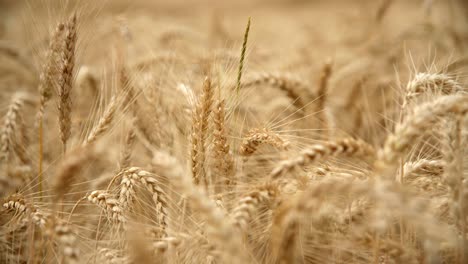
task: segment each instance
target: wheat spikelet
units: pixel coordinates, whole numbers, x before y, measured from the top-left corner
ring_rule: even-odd
[[[59,113],[60,135],[64,151],[65,154],[67,147],[67,142],[71,134],[71,106],[72,102],[70,97],[73,84],[73,72],[75,64],[75,48],[77,40],[76,33],[76,13],[69,20],[65,26],[66,30],[64,48],[62,52],[61,65],[61,72],[59,78],[59,100],[58,109]]]
[[[206,139],[208,135],[208,123],[211,112],[211,107],[213,103],[213,90],[210,78],[206,77],[203,84],[203,92],[195,108],[192,119],[192,128],[191,139],[192,147],[191,151],[192,167],[192,172],[195,184],[198,185],[202,179],[206,188],[208,188],[208,181],[204,167],[206,155],[205,151],[206,147]]]
[[[341,155],[353,157],[374,157],[374,148],[363,141],[352,139],[342,139],[337,141],[329,141],[322,144],[316,144],[302,151],[300,155],[291,159],[283,161],[270,173],[270,178],[277,178],[290,171],[294,168],[300,166],[302,167],[315,162],[323,158]]]

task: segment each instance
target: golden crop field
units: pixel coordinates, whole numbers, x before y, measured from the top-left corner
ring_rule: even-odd
[[[170,263],[243,264],[336,263],[409,264],[468,263],[468,73],[468,0],[199,0],[0,0],[0,263],[113,263]]]

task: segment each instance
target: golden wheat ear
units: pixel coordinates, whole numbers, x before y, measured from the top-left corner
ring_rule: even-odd
[[[375,151],[373,147],[363,141],[352,139],[342,139],[337,141],[330,141],[320,144],[312,145],[301,152],[299,156],[283,161],[279,165],[274,168],[270,174],[270,178],[275,179],[286,173],[291,171],[296,167],[302,167],[313,163],[325,158],[336,156],[361,157],[369,158],[373,159],[375,155]]]
[[[192,130],[191,137],[192,147],[191,151],[192,167],[192,171],[194,182],[197,186],[201,180],[204,184],[207,191],[208,189],[208,181],[204,166],[205,166],[206,152],[206,140],[209,135],[209,120],[212,110],[214,90],[212,86],[210,77],[206,77],[203,83],[203,92],[199,99],[192,116]]]
[[[1,128],[0,135],[1,148],[0,149],[0,160],[5,161],[8,165],[10,156],[13,152],[13,148],[16,143],[15,141],[17,140],[15,134],[19,132],[19,128],[22,117],[22,109],[25,103],[26,96],[22,93],[17,93],[12,96],[11,102],[9,106]]]
[[[217,179],[223,179],[223,182],[228,186],[233,184],[234,161],[233,156],[230,152],[230,145],[227,138],[227,129],[225,117],[225,104],[224,100],[216,100],[213,112],[213,124],[214,122],[213,141],[214,145],[213,147],[215,163],[214,168],[215,166],[214,175],[212,181],[214,184],[222,182]]]
[[[288,142],[284,140],[281,136],[276,133],[265,128],[261,129],[251,129],[246,136],[239,149],[239,154],[246,157],[253,155],[257,150],[259,146],[263,144],[267,144],[271,145],[280,150],[286,150],[289,146]]]
[[[59,87],[58,91],[59,101],[58,106],[59,118],[60,136],[63,147],[63,153],[67,152],[67,143],[71,135],[71,122],[72,103],[71,94],[73,86],[73,78],[75,63],[75,50],[77,39],[77,16],[75,12],[70,18],[65,25],[65,30],[66,30],[64,42],[64,47],[61,56],[61,60],[59,80]]]
[[[456,95],[449,95],[441,96],[432,101],[418,105],[413,111],[402,123],[398,123],[393,134],[390,134],[387,138],[383,147],[379,152],[379,158],[376,163],[377,168],[380,170],[387,171],[384,175],[391,176],[391,172],[397,165],[399,158],[403,156],[406,152],[420,136],[422,131],[424,131],[434,124],[439,118],[443,118],[452,114],[460,116],[466,115],[468,108],[468,96],[461,94]]]

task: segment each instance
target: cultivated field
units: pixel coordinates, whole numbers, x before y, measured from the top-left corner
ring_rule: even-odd
[[[0,263],[231,263],[235,264],[276,263],[403,263],[468,263],[468,50],[468,2],[464,0],[241,0],[237,1],[193,0],[110,0],[106,1],[0,0]]]

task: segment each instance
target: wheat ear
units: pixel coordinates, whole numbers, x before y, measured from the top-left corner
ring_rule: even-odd
[[[47,53],[43,67],[39,77],[39,87],[38,89],[40,94],[39,115],[39,119],[43,116],[46,104],[50,99],[52,95],[53,86],[54,78],[54,67],[56,60],[56,56],[60,55],[61,49],[59,49],[59,41],[63,33],[65,26],[63,23],[59,23],[56,27],[55,31],[51,35],[51,37],[48,48]]]
[[[241,50],[241,54],[239,64],[237,79],[237,83],[236,88],[237,93],[239,93],[241,86],[241,81],[243,70],[246,52],[247,47],[247,43],[250,29],[251,22],[251,18],[249,17],[245,31],[244,36],[243,42]]]
[[[56,29],[51,38],[49,45],[48,51],[44,65],[42,71],[40,75],[39,85],[40,101],[38,115],[38,123],[39,127],[38,130],[39,149],[38,170],[39,192],[39,196],[42,197],[43,167],[44,137],[43,132],[43,121],[46,103],[49,101],[52,94],[53,79],[54,71],[53,66],[59,53],[59,49],[57,49],[58,43],[60,38],[63,33],[65,27],[63,23],[59,23],[56,28]]]
[[[463,90],[463,89],[458,82],[452,79],[449,75],[441,73],[419,73],[410,81],[409,81],[406,87],[404,99],[403,104],[404,109],[410,101],[414,98],[421,94],[430,92],[435,93],[439,93],[446,95],[455,93]]]
[[[126,221],[123,210],[118,200],[111,195],[111,194],[106,191],[102,190],[97,190],[92,192],[86,197],[88,201],[99,206],[100,208],[104,209],[109,219],[117,223],[125,223]]]
[[[132,127],[129,129],[125,138],[125,142],[124,147],[121,152],[121,156],[119,164],[121,170],[122,169],[129,167],[131,162],[132,152],[135,142],[135,136],[136,136],[135,132],[133,128],[133,121],[132,123]]]
[[[259,73],[249,77],[242,85],[241,88],[246,88],[253,87],[264,84],[267,84],[275,88],[277,88],[286,93],[286,94],[292,101],[294,106],[298,109],[302,109],[305,107],[303,95],[307,95],[307,99],[315,98],[315,95],[311,94],[309,86],[299,79],[293,77],[287,74],[273,73]]]
[[[234,161],[231,153],[229,144],[227,140],[225,120],[225,104],[224,100],[216,100],[213,112],[213,120],[214,124],[213,139],[214,146],[213,149],[215,157],[215,166],[216,170],[214,174],[218,177],[225,179],[225,183],[228,185],[232,185],[232,176],[234,168]],[[217,183],[216,179],[212,180]]]
[[[268,206],[273,204],[279,192],[278,187],[272,184],[270,185],[262,186],[244,196],[238,203],[234,208],[232,212],[232,217],[234,220],[234,225],[239,228],[245,232],[247,229],[249,222],[253,219],[255,211],[262,205]]]
[[[22,216],[23,221],[28,221],[30,218],[34,224],[44,229],[48,221],[49,215],[41,210],[40,208],[26,200],[24,197],[18,194],[15,194],[5,199],[5,202],[3,203],[3,207],[8,210],[14,210],[18,214]]]
[[[446,165],[444,161],[440,160],[419,159],[419,160],[412,162],[414,161],[406,162],[404,165],[404,171],[405,177],[412,175],[412,174],[425,173],[433,175],[439,175],[443,172]]]
[[[354,157],[369,157],[373,158],[375,154],[374,148],[361,140],[349,139],[343,139],[335,141],[330,141],[320,144],[313,145],[302,151],[298,157],[283,161],[270,173],[270,178],[274,179],[290,171],[294,168],[299,166],[302,167],[315,162],[321,159],[333,156],[338,156],[338,155]]]
[[[122,205],[123,209],[127,209],[129,206],[129,204],[133,199],[135,195],[134,186],[138,183],[142,184],[151,194],[154,202],[156,206],[156,211],[158,219],[158,223],[160,227],[163,237],[167,236],[166,230],[168,226],[168,207],[167,196],[165,192],[161,189],[160,184],[153,176],[155,175],[141,169],[133,167],[127,169],[122,172],[121,188],[119,196],[119,203]]]
[[[93,127],[89,135],[83,144],[85,146],[93,143],[100,137],[109,129],[116,114],[117,108],[118,108],[117,97],[113,96],[111,99],[102,116],[99,120],[96,126]]]
[[[460,251],[458,254],[460,259],[460,263],[465,263],[466,255],[465,251],[466,239],[464,234],[466,234],[466,210],[468,209],[468,205],[466,201],[468,194],[466,186],[467,179],[464,175],[464,147],[466,143],[462,135],[463,128],[462,126],[464,118],[463,116],[455,116],[454,118],[448,120],[447,133],[445,140],[443,155],[444,161],[446,164],[443,175],[446,183],[449,186],[452,200],[451,206],[454,217],[463,237],[461,238]]]
[[[77,19],[75,13],[69,20],[65,26],[66,30],[64,47],[61,60],[61,72],[59,78],[59,101],[58,108],[59,114],[60,136],[63,146],[64,153],[66,152],[67,146],[67,142],[71,134],[71,117],[72,105],[71,94],[73,83],[73,74],[75,63],[75,50],[77,39],[76,31],[77,25]]]
[[[440,117],[445,117],[451,113],[464,116],[468,110],[468,96],[459,94],[460,95],[449,95],[441,96],[433,101],[422,104],[416,107],[412,113],[401,123],[398,123],[394,132],[387,137],[383,147],[379,152],[379,158],[376,164],[377,168],[382,171],[384,175],[390,176],[391,172],[397,165],[399,158],[400,157],[405,154],[406,150],[413,146],[413,142],[420,136],[421,131],[425,131],[428,127],[432,126]]]
[[[154,113],[150,113],[139,103],[135,89],[128,75],[128,71],[122,61],[119,66],[119,84],[120,92],[125,95],[122,104],[124,109],[130,108],[131,113],[135,119],[134,121],[135,127],[149,144],[159,147],[161,144],[161,129],[158,117]],[[149,118],[152,121],[148,121]]]
[[[193,114],[191,139],[192,145],[191,151],[192,167],[192,172],[195,184],[198,185],[201,179],[204,183],[207,190],[208,188],[208,181],[206,176],[204,167],[206,156],[205,150],[206,148],[206,139],[208,135],[208,123],[211,112],[211,108],[213,103],[213,90],[210,78],[206,77],[203,84],[203,92],[197,104]]]
[[[255,129],[250,130],[239,149],[239,154],[243,156],[250,156],[254,154],[257,150],[260,145],[264,144],[268,144],[273,146],[281,150],[284,150],[288,148],[289,144],[285,141],[276,133],[272,131],[265,128],[261,129]]]
[[[21,119],[21,111],[24,105],[25,101],[24,94],[20,93],[15,93],[13,96],[4,120],[3,125],[0,132],[0,141],[1,145],[0,150],[0,160],[5,160],[8,164],[9,157],[13,148],[15,144],[14,140],[15,136],[15,132],[18,132],[19,123]]]
[[[317,102],[316,106],[319,114],[319,119],[323,126],[324,131],[328,130],[330,123],[328,119],[329,118],[327,106],[327,102],[329,86],[329,80],[332,73],[332,61],[328,59],[325,63],[322,69],[321,75],[319,81],[317,96]]]

